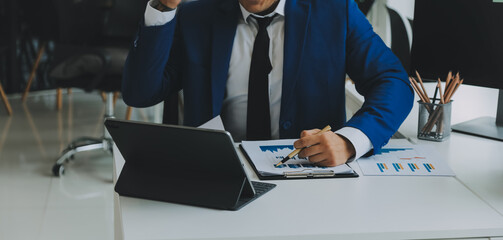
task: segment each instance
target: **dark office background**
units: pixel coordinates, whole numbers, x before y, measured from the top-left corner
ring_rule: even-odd
[[[30,88],[30,91],[49,89],[55,88],[48,76],[48,71],[52,53],[54,48],[54,41],[57,36],[57,28],[53,26],[57,23],[56,11],[53,5],[54,0],[0,0],[0,37],[0,70],[0,82],[3,86],[6,93],[20,93],[25,89],[40,46],[43,42],[47,43],[44,54],[42,54],[41,60],[34,79]],[[136,28],[136,24],[131,22],[123,22],[110,29],[102,29],[102,31],[107,31],[112,34],[121,34],[120,31],[126,32],[131,31],[131,27]],[[99,4],[103,5],[103,21],[107,20],[107,11],[113,8],[115,1],[121,0],[81,0],[84,1],[95,1]],[[354,0],[365,15],[373,5],[374,0]],[[137,0],[143,6],[148,0]]]
[[[0,0],[0,82],[3,86],[6,93],[20,93],[25,89],[31,71],[42,43],[47,43],[34,79],[31,86],[30,91],[49,89],[55,88],[52,81],[48,78],[48,71],[55,43],[61,37],[58,32],[57,12],[54,3],[59,2],[54,0]],[[108,35],[107,39],[103,41],[112,46],[116,44],[124,44],[124,39],[132,39],[133,36],[126,36],[125,32],[130,35],[137,27],[136,15],[143,10],[147,0],[134,0],[129,9],[124,9],[120,11],[123,16],[108,18],[114,12],[115,2],[121,0],[81,0],[85,1],[92,1],[102,7],[101,21],[105,22],[109,19],[120,19],[121,22],[108,22],[108,26],[114,25],[107,29],[96,29]],[[82,23],[92,27],[97,25]],[[94,43],[85,43],[91,45]]]

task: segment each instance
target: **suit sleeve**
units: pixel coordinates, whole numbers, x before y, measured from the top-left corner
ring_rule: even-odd
[[[157,26],[145,26],[144,22],[140,23],[139,29],[131,47],[125,63],[122,84],[122,93],[125,103],[134,107],[146,107],[154,105],[164,100],[171,94],[178,91],[181,87],[178,64],[181,62],[180,55],[180,47],[178,43],[176,31],[177,31],[178,17],[177,17],[163,25]]]
[[[357,91],[364,96],[365,100],[362,108],[344,125],[359,129],[368,136],[373,146],[374,153],[379,153],[381,149],[398,129],[409,113],[413,103],[413,91],[408,81],[408,77],[399,60],[383,42],[380,38],[373,30],[371,26],[365,17],[358,8],[354,0],[347,0],[347,16],[346,63],[346,69],[348,74],[355,83]]]

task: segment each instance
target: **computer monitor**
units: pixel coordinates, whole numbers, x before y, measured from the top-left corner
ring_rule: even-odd
[[[415,5],[413,25],[413,42],[411,52],[411,71],[418,70],[423,78],[434,80],[438,78],[444,79],[449,71],[460,72],[465,84],[499,89],[499,94],[496,118],[484,117],[452,126],[452,130],[503,141],[503,0],[416,0]]]

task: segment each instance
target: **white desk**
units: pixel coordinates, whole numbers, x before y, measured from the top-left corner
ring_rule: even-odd
[[[371,177],[363,176],[355,179],[331,179],[272,181],[279,185],[270,192],[236,212],[216,210],[123,197],[119,197],[121,218],[115,220],[122,223],[124,239],[281,239],[332,239],[336,238],[369,239],[438,238],[478,237],[491,236],[503,236],[503,216],[464,186],[454,177]],[[116,153],[117,170],[120,170],[121,155]],[[501,203],[501,199],[489,199]],[[357,164],[352,166],[359,171]]]
[[[363,176],[356,162],[350,165],[360,174],[360,178],[342,179],[291,180],[270,181],[279,186],[238,211],[225,211],[124,197],[116,197],[116,239],[135,239],[405,239],[452,238],[473,237],[503,237],[503,162],[498,157],[503,151],[503,143],[459,134],[453,133],[450,140],[442,143],[419,141],[436,146],[440,153],[448,159],[451,166],[456,173],[457,177],[409,177]],[[115,150],[115,171],[120,172],[124,161],[121,155]],[[247,170],[253,180],[257,179],[246,163]]]
[[[436,143],[425,141],[417,141],[420,143],[434,145],[439,152],[447,158],[451,167],[457,175],[456,178],[477,195],[489,204],[503,216],[503,142],[486,139],[458,133],[453,132],[450,141],[440,143]]]
[[[503,214],[503,142],[453,132],[450,140],[440,143],[418,140],[419,144],[429,144],[433,146],[448,159],[450,165],[457,175],[457,178],[477,195],[483,199],[493,207],[501,214]],[[466,85],[462,85],[453,97],[451,124],[455,124],[484,116],[496,117],[496,106],[499,90]],[[399,131],[406,136],[416,136],[417,132],[417,128],[418,104],[416,102],[410,114],[402,125]],[[435,83],[426,83],[425,86],[429,94],[433,93],[436,85]],[[417,94],[415,101],[418,100]]]

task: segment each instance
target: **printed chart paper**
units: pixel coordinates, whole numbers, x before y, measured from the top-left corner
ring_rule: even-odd
[[[296,156],[289,160],[284,164],[277,167],[274,166],[294,150],[293,144],[296,139],[287,139],[283,140],[259,141],[243,141],[242,146],[250,158],[261,175],[265,176],[282,175],[286,172],[306,172],[319,173],[332,172],[336,174],[347,173],[353,173],[353,169],[346,165],[346,164],[335,167],[323,167],[317,166],[311,163],[305,158],[300,158]]]
[[[454,176],[455,174],[445,161],[440,157],[432,146],[409,145],[385,146],[381,151],[381,153],[365,158],[361,158],[357,161],[364,175],[412,175],[435,176]]]

